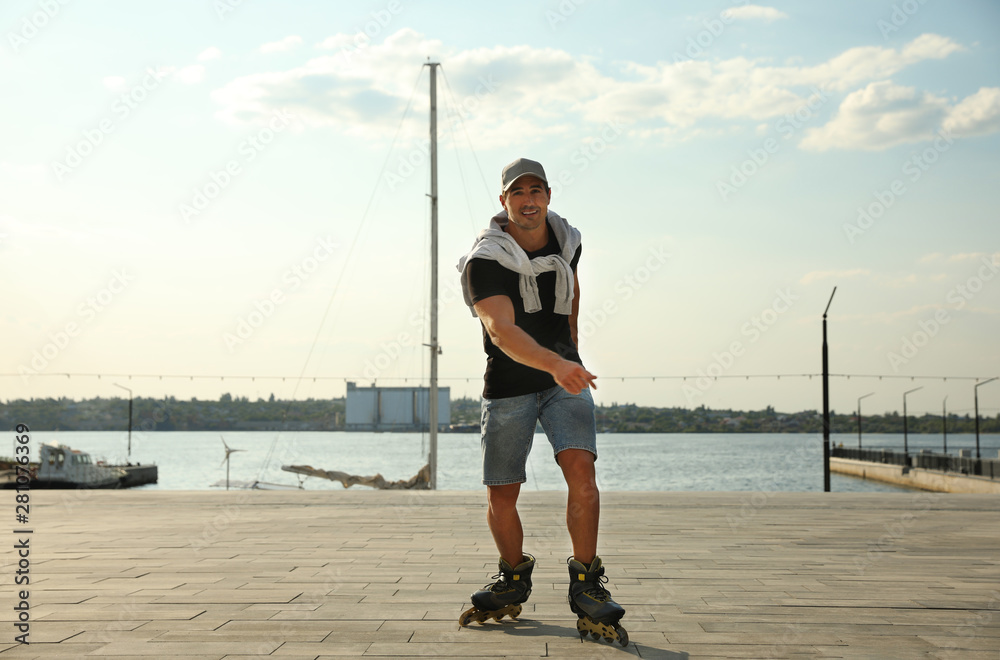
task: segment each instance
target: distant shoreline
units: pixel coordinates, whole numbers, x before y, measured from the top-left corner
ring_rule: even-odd
[[[270,432],[311,432],[346,431],[345,399],[278,400],[274,398],[252,401],[247,398],[224,395],[219,400],[135,398],[131,424],[134,432],[170,431],[207,432],[263,431]],[[692,434],[823,433],[822,418],[816,409],[785,414],[769,406],[763,410],[745,411],[698,408],[664,408],[621,404],[596,408],[597,430],[603,433],[675,433]],[[14,400],[0,403],[0,420],[10,428],[24,422],[34,431],[125,431],[128,427],[128,400],[116,397],[83,400],[49,399]],[[480,399],[460,398],[451,400],[450,421],[442,426],[474,431],[480,416]],[[903,433],[903,416],[894,413],[862,415],[862,430],[865,435]],[[907,416],[907,433],[925,435],[943,434],[945,425],[940,413]],[[831,434],[858,433],[858,421],[854,413],[844,414],[831,411]],[[975,433],[975,419],[969,414],[951,414],[947,417],[947,433]],[[980,434],[1000,433],[1000,415],[985,417],[980,409]],[[420,428],[408,427],[397,432],[421,432]]]

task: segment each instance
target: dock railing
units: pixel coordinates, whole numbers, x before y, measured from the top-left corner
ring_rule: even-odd
[[[832,457],[940,471],[996,479],[1000,479],[1000,459],[978,459],[974,457],[939,453],[925,449],[917,453],[907,454],[903,452],[885,449],[860,449],[840,446],[830,448]]]

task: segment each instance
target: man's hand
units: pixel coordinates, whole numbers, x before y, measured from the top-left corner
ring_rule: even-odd
[[[566,360],[562,360],[551,373],[557,384],[571,394],[578,395],[585,388],[590,387],[596,389],[595,376],[578,363]]]

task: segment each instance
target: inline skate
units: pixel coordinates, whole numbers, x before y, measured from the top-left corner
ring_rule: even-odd
[[[497,621],[506,616],[516,619],[522,611],[522,605],[529,597],[532,585],[531,574],[535,564],[535,557],[525,554],[521,563],[514,567],[501,558],[499,562],[499,573],[492,577],[498,580],[471,595],[473,607],[462,613],[459,619],[460,626],[464,627],[473,622],[483,623],[491,618]]]
[[[588,633],[595,640],[602,637],[609,642],[618,642],[625,648],[629,642],[627,631],[618,624],[625,613],[625,609],[612,600],[610,592],[602,585],[608,580],[604,575],[604,569],[600,557],[595,557],[588,567],[574,558],[570,557],[567,561],[570,574],[569,601],[572,611],[578,615],[577,629],[582,641]]]

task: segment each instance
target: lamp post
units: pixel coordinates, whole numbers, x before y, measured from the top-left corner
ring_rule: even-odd
[[[822,318],[822,333],[823,337],[822,348],[822,384],[823,406],[823,459],[824,481],[824,492],[830,492],[830,425],[829,402],[829,377],[827,331],[827,314],[837,287],[834,287]]]
[[[974,385],[975,422],[976,444],[976,455],[977,459],[981,458],[980,447],[979,413],[978,404],[978,387],[998,379],[995,377]]]
[[[907,420],[907,413],[906,396],[910,393],[923,389],[923,386],[907,391],[903,393],[903,408],[904,416],[903,414],[904,437],[904,455],[906,456],[907,464],[909,463],[908,456],[908,443]]]
[[[943,453],[947,455],[947,421],[946,402],[948,397],[945,395],[942,406],[943,438]]]
[[[113,385],[129,392],[130,398],[129,397],[128,420],[128,458],[130,462],[131,448],[132,417],[133,405],[133,394],[131,389],[116,383],[113,383]]]
[[[860,451],[862,447],[862,430],[861,407],[861,400],[871,396],[875,393],[874,392],[862,396],[858,398],[857,407],[857,415],[858,437],[858,447]]]

